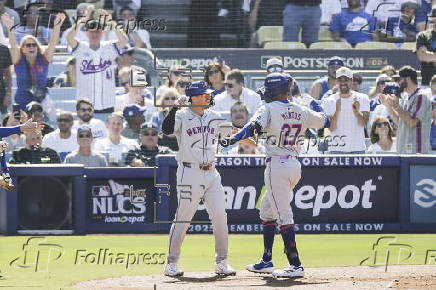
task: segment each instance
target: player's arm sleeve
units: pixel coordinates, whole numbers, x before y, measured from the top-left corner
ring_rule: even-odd
[[[266,127],[270,119],[269,110],[267,106],[263,105],[256,112],[250,122],[245,125],[239,132],[234,135],[233,139],[236,141],[242,140],[248,138],[252,136],[257,132],[263,131],[261,130]]]
[[[181,123],[180,116],[175,117],[177,112],[177,107],[173,107],[164,119],[162,125],[162,132],[167,135],[170,135],[177,131],[180,127]]]
[[[15,126],[13,127],[4,127],[0,128],[0,138],[2,138],[15,134],[19,134],[21,131],[20,126]]]

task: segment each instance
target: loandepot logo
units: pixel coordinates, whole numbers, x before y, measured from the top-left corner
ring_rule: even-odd
[[[212,58],[193,58],[167,59],[161,59],[160,67],[166,68],[174,66],[178,66],[184,68],[189,68],[193,69],[198,70],[202,69],[212,63],[216,63],[220,60],[216,57]]]
[[[423,208],[430,208],[436,205],[436,183],[434,180],[430,179],[422,179],[416,184],[416,188],[414,192],[414,202],[418,205]]]

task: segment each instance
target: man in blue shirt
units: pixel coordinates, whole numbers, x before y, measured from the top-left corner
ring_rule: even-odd
[[[371,34],[375,29],[376,25],[376,19],[371,15],[367,13],[362,9],[361,4],[359,0],[348,0],[349,9],[343,9],[342,12],[334,16],[330,25],[330,30],[332,34],[332,38],[336,41],[342,41],[341,37],[343,38],[354,47],[358,43],[370,41],[372,39]]]
[[[414,42],[416,39],[416,35],[417,33],[415,16],[418,8],[418,5],[416,1],[406,1],[401,6],[401,15],[394,17],[388,17],[385,30],[385,35],[381,34],[379,41],[388,42],[400,43],[407,42]]]

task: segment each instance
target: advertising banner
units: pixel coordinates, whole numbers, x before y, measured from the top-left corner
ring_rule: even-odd
[[[360,166],[356,166],[354,159],[348,160],[344,157],[333,159],[305,157],[309,166],[303,166],[302,178],[294,190],[293,198],[291,203],[296,223],[317,223],[321,224],[340,223],[391,223],[398,222],[399,194],[399,167],[392,164],[388,166],[381,166],[382,163],[393,163],[391,158],[375,160],[365,167],[358,159]],[[246,166],[238,167],[244,163],[243,158],[218,158],[217,165],[227,164],[217,168],[221,175],[226,199],[226,206],[230,232],[245,231],[252,232],[258,232],[260,202],[267,189],[264,185],[264,169],[255,158],[247,159]],[[172,167],[170,173],[171,200],[170,205],[170,219],[174,219],[174,214],[177,207],[176,180],[176,168]],[[197,223],[202,222],[209,222],[208,216],[204,204],[200,204],[193,220]],[[319,166],[313,166],[314,163],[331,163],[332,161],[345,163],[341,166],[329,168]],[[189,230],[193,232],[207,231],[208,225],[192,225]],[[362,231],[375,231],[380,230],[380,226],[362,226]],[[335,227],[327,225],[320,228],[321,231],[334,231]],[[369,167],[373,163],[379,163],[378,167]],[[358,230],[361,228],[354,226],[348,230]],[[353,163],[352,167],[344,165],[348,162]]]
[[[243,70],[261,70],[265,69],[266,61],[272,56],[282,56],[285,69],[290,70],[325,70],[327,67],[328,59],[334,56],[340,55],[344,59],[346,66],[354,70],[377,70],[388,64],[396,67],[400,67],[404,65],[411,65],[418,69],[420,66],[416,56],[412,51],[404,50],[361,50],[357,49],[339,50],[313,50],[309,49],[295,50],[276,50],[254,49],[165,49],[157,49],[155,52],[160,62],[158,68],[168,68],[175,65],[196,70],[201,70],[209,64],[223,60],[231,67],[237,68]]]
[[[99,224],[104,225],[111,224],[117,226],[128,224],[129,225],[153,223],[153,210],[154,192],[153,179],[126,178],[120,179],[109,179],[89,179],[87,186],[88,208],[88,224],[93,225]]]
[[[428,165],[410,165],[410,223],[436,223],[436,166]]]

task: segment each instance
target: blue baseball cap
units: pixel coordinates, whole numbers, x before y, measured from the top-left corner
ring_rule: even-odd
[[[123,111],[123,116],[126,120],[131,118],[132,117],[143,114],[146,110],[146,107],[142,107],[136,104],[131,105],[127,106],[126,106]]]
[[[339,66],[344,66],[344,62],[342,58],[338,56],[333,56],[335,57],[330,58],[328,64],[328,66],[334,66],[332,65]]]
[[[393,94],[399,98],[401,97],[401,91],[399,85],[395,82],[387,82],[383,90],[383,94]]]
[[[189,97],[194,96],[205,94],[210,94],[214,91],[208,88],[206,83],[202,81],[199,82],[194,82],[188,85],[185,90],[185,94]]]

